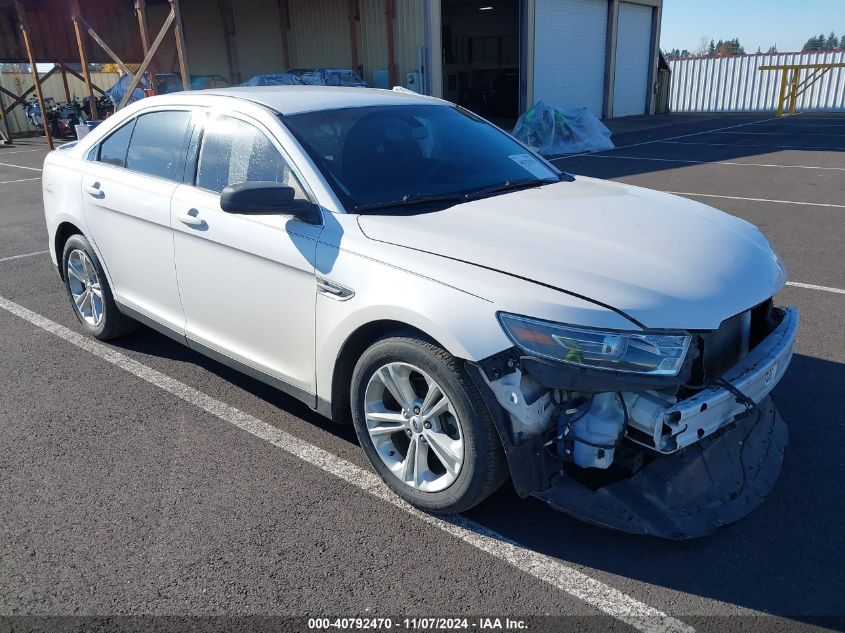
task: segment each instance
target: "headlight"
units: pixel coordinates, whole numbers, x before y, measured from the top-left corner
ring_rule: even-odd
[[[652,375],[677,375],[683,365],[692,337],[684,334],[664,334],[603,331],[543,321],[505,313],[499,313],[499,319],[506,333],[518,347],[535,355],[582,367]]]

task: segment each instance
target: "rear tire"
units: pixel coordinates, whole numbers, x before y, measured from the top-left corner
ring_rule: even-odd
[[[75,313],[84,330],[99,340],[108,340],[126,335],[137,330],[140,324],[119,311],[101,264],[87,239],[78,233],[70,237],[65,244],[61,259],[67,293]]]
[[[354,370],[351,383],[352,418],[361,446],[374,468],[389,487],[401,497],[416,507],[426,511],[441,513],[459,513],[475,506],[500,487],[508,475],[502,447],[489,412],[481,395],[460,361],[434,343],[413,333],[398,333],[377,341],[363,353]]]

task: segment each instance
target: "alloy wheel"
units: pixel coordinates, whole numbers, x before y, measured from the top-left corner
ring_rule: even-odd
[[[461,423],[451,402],[440,385],[424,371],[408,363],[393,362],[384,365],[374,372],[366,387],[364,407],[367,431],[379,456],[394,476],[409,486],[422,492],[437,492],[445,489],[457,479],[464,462],[464,439]]]
[[[104,317],[104,309],[102,289],[98,275],[92,261],[86,253],[79,249],[75,249],[68,255],[66,277],[74,306],[80,318],[90,325],[95,327],[99,326]]]

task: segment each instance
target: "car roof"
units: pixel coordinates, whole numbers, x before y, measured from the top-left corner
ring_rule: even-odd
[[[338,108],[384,105],[396,105],[446,103],[439,99],[410,92],[358,87],[300,86],[235,86],[237,87],[211,89],[180,94],[196,97],[207,95],[237,98],[261,104],[283,114],[292,114]]]

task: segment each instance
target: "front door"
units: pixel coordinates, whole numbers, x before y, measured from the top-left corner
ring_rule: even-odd
[[[180,333],[184,331],[184,314],[180,304],[175,271],[173,241],[170,219],[171,198],[182,176],[192,113],[184,110],[162,110],[140,115],[120,127],[100,143],[96,156],[83,177],[84,212],[90,235],[112,282],[116,300]]]
[[[193,184],[181,185],[174,194],[172,208],[177,276],[180,294],[186,317],[186,334],[190,343],[205,353],[220,354],[276,380],[269,381],[308,402],[315,400],[315,312],[316,294],[314,266],[317,236],[322,228],[284,215],[243,215],[227,213],[220,208],[220,193],[227,185],[253,181],[276,181],[295,188],[297,197],[308,197],[277,143],[258,124],[232,116],[218,116],[206,121]]]

